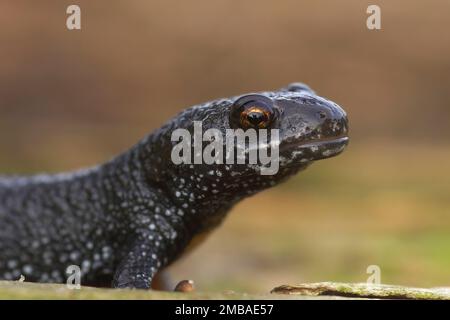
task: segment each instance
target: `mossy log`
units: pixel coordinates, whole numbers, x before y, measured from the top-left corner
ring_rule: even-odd
[[[377,299],[403,299],[426,300],[450,300],[450,288],[434,288],[426,289],[391,285],[359,283],[344,283],[323,282],[319,283],[292,285],[284,285],[274,288],[270,293],[278,294],[282,294],[300,296],[329,296],[358,298]]]

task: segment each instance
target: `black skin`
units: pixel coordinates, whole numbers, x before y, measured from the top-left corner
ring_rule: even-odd
[[[82,267],[82,285],[106,286],[150,289],[155,274],[180,256],[195,237],[218,226],[229,210],[240,200],[286,180],[314,161],[338,155],[348,143],[346,113],[336,104],[318,96],[304,84],[292,84],[286,88],[275,91],[217,100],[186,109],[126,152],[107,162],[94,168],[67,174],[0,178],[0,279],[15,280],[24,274],[26,281],[45,282],[66,282],[66,269],[70,264]],[[257,166],[217,164],[176,165],[171,160],[171,150],[177,142],[171,141],[171,133],[178,128],[185,128],[192,132],[194,120],[203,122],[203,129],[216,128],[224,132],[230,128],[241,128],[245,130],[250,126],[280,129],[280,169],[275,175],[261,175]],[[265,112],[240,116],[246,107],[241,104],[250,98],[251,102]]]

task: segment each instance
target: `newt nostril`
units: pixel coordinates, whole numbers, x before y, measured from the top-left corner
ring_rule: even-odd
[[[327,115],[325,111],[320,111],[318,112],[317,113],[318,117],[321,119],[325,119]]]

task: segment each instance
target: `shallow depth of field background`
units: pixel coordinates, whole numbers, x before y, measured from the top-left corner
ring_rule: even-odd
[[[450,39],[448,35],[450,19],[450,1],[375,1],[382,8],[382,31],[370,31],[365,27],[367,5],[376,3],[361,0],[329,1],[236,1],[232,0],[206,1],[18,1],[2,1],[0,5],[0,173],[58,172],[96,164],[126,149],[185,107],[212,99],[254,91],[276,89],[294,81],[306,82],[320,94],[337,102],[348,112],[351,128],[351,145],[341,156],[317,163],[285,184],[243,201],[233,210],[224,224],[200,247],[171,268],[174,280],[194,279],[199,290],[265,292],[278,284],[324,281],[366,281],[368,265],[379,265],[382,282],[418,286],[450,286]],[[68,31],[65,26],[66,7],[74,2],[82,8],[82,31]]]

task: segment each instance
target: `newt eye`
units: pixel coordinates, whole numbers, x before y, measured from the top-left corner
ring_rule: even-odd
[[[253,104],[244,109],[244,110],[240,115],[240,123],[242,127],[247,128],[253,127],[254,128],[266,128],[270,123],[270,112],[264,108]]]
[[[266,96],[258,95],[247,95],[238,99],[231,108],[230,123],[233,128],[250,129],[248,128],[261,129],[268,128],[273,122],[275,114],[272,100]]]

